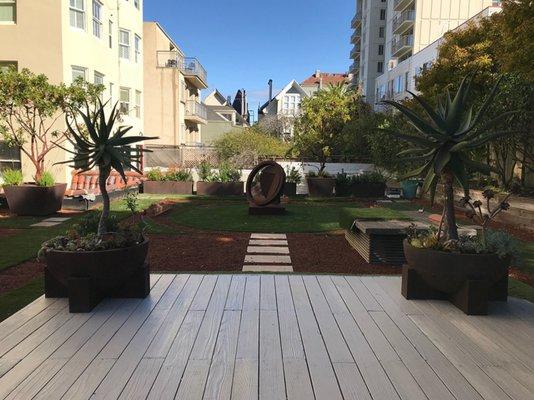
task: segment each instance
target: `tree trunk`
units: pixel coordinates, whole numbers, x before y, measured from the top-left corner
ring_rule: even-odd
[[[111,171],[110,167],[104,167],[100,168],[99,175],[99,188],[102,196],[103,202],[103,208],[98,227],[98,235],[101,236],[107,233],[106,224],[109,217],[110,211],[110,200],[108,192],[107,193],[106,183]]]
[[[445,197],[444,208],[446,225],[446,229],[447,239],[452,240],[458,240],[458,232],[456,224],[455,216],[454,197],[454,193],[453,182],[454,178],[452,174],[448,173],[444,173],[442,177],[444,185]]]

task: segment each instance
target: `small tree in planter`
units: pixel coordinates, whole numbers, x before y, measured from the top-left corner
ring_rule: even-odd
[[[61,120],[64,116],[72,114],[74,109],[85,102],[91,102],[99,96],[103,90],[103,85],[93,85],[80,80],[69,86],[63,84],[55,85],[50,83],[45,75],[37,75],[25,69],[19,72],[13,68],[0,72],[0,136],[11,147],[18,148],[21,152],[33,165],[35,171],[33,175],[34,184],[24,184],[4,188],[11,211],[21,215],[46,215],[59,211],[66,187],[64,183],[56,184],[49,178],[53,177],[45,171],[47,158],[53,150],[66,141],[69,134],[68,130]],[[47,175],[43,181],[43,174]]]
[[[300,172],[297,168],[286,166],[286,183],[284,187],[284,195],[289,196],[296,196],[296,191],[297,187],[302,181],[302,176]]]
[[[117,232],[108,232],[110,213],[110,199],[105,185],[112,169],[116,170],[126,182],[125,168],[130,168],[141,173],[134,163],[139,160],[140,155],[133,155],[129,145],[154,138],[140,136],[130,137],[125,136],[132,127],[115,127],[119,114],[116,104],[107,120],[104,106],[98,101],[99,106],[93,114],[87,105],[87,113],[78,110],[78,115],[84,122],[84,129],[79,128],[71,119],[67,118],[67,124],[72,137],[68,138],[76,150],[63,149],[75,155],[70,162],[82,165],[82,173],[98,166],[99,172],[99,186],[103,201],[103,209],[99,219],[97,231],[82,237],[77,231],[70,232],[68,236],[57,237],[43,244],[40,255],[46,259],[45,280],[45,292],[48,297],[64,297],[68,295],[71,312],[88,312],[104,297],[145,297],[149,291],[149,271],[145,261],[148,250],[148,241],[141,231],[129,228],[121,229]]]
[[[448,93],[435,110],[422,98],[412,95],[426,113],[429,121],[403,105],[393,101],[382,102],[397,108],[409,121],[418,132],[417,136],[384,129],[388,133],[412,145],[410,149],[403,151],[402,155],[412,155],[406,160],[424,162],[421,167],[410,173],[405,177],[424,175],[423,193],[429,191],[433,203],[438,182],[444,183],[445,199],[442,221],[445,233],[441,235],[442,227],[435,233],[417,234],[416,241],[409,240],[404,242],[404,252],[410,267],[403,272],[403,294],[408,298],[425,298],[445,295],[466,312],[472,314],[482,314],[486,312],[488,299],[506,300],[507,294],[507,274],[509,258],[503,258],[491,251],[487,242],[478,247],[465,244],[479,239],[459,238],[455,215],[453,183],[458,182],[465,192],[465,198],[469,197],[468,173],[474,171],[489,174],[489,166],[472,161],[470,155],[472,151],[508,133],[500,131],[494,132],[488,130],[513,112],[504,113],[483,124],[482,120],[498,89],[498,82],[474,117],[473,108],[468,106],[472,75],[464,78],[453,100]]]

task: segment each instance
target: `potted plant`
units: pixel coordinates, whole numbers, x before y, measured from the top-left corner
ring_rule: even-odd
[[[404,198],[410,200],[415,198],[417,194],[417,190],[419,186],[420,182],[419,180],[409,179],[407,180],[403,180],[401,183],[402,193]]]
[[[309,171],[306,175],[306,181],[307,183],[309,196],[314,197],[329,197],[333,195],[336,181],[332,176],[323,169],[319,169],[317,173],[313,171]]]
[[[501,131],[489,131],[491,127],[513,113],[508,112],[498,116],[485,123],[480,124],[497,91],[500,79],[496,84],[476,115],[472,114],[473,108],[468,104],[472,76],[467,76],[462,81],[453,99],[448,94],[440,100],[435,111],[425,100],[413,94],[412,95],[426,113],[427,118],[421,116],[402,104],[392,101],[383,101],[399,110],[417,131],[417,135],[401,133],[386,128],[382,129],[413,146],[401,153],[409,156],[407,161],[412,162],[418,160],[423,164],[420,168],[405,175],[405,178],[424,175],[423,192],[429,191],[433,203],[439,181],[443,185],[445,197],[441,223],[436,233],[414,234],[404,242],[404,250],[408,265],[404,267],[402,293],[407,298],[448,298],[467,314],[486,314],[488,300],[507,300],[507,280],[510,255],[506,250],[497,250],[497,244],[489,239],[486,233],[479,237],[459,237],[456,221],[453,183],[458,182],[464,191],[464,203],[469,204],[469,172],[490,173],[490,167],[472,160],[471,155],[474,150],[508,133]],[[494,217],[493,213],[480,216],[485,220]],[[501,203],[499,208],[506,209],[508,204]],[[502,232],[499,240],[504,241]]]
[[[367,171],[361,174],[349,177],[344,173],[338,174],[336,178],[336,196],[349,196],[365,198],[369,198],[384,197],[386,186],[386,179],[379,171]]]
[[[33,182],[20,182],[15,185],[4,184],[4,190],[11,212],[20,215],[32,215],[39,216],[52,214],[60,210],[67,185],[63,183],[56,183],[47,168],[47,158],[58,146],[66,142],[69,132],[65,125],[58,124],[58,120],[64,115],[72,114],[74,108],[87,101],[97,98],[103,89],[103,85],[93,85],[79,80],[69,86],[63,84],[55,85],[50,83],[45,75],[37,75],[24,68],[21,72],[11,68],[0,72],[0,136],[10,147],[17,148],[34,167]]]
[[[108,231],[110,218],[110,199],[106,187],[106,182],[113,168],[126,180],[124,169],[129,168],[141,174],[135,164],[142,155],[133,155],[130,148],[132,144],[151,139],[144,136],[126,137],[131,127],[115,127],[119,114],[116,104],[112,111],[110,117],[106,119],[104,106],[100,102],[94,114],[90,112],[87,105],[87,112],[78,111],[79,116],[83,119],[87,135],[67,118],[67,125],[71,134],[69,140],[76,151],[65,150],[71,152],[74,156],[70,162],[82,165],[81,172],[88,171],[97,166],[99,170],[99,186],[103,201],[103,207],[95,234],[76,230],[71,231],[68,235],[57,237],[44,243],[39,255],[46,261],[45,274],[45,293],[47,297],[69,297],[70,312],[88,312],[104,297],[145,297],[149,291],[149,273],[148,266],[145,262],[149,243],[142,230],[131,227],[122,228],[112,232]]]
[[[229,195],[242,196],[244,193],[244,186],[242,181],[240,181],[242,172],[228,163],[223,163],[219,165],[218,172],[215,172],[210,164],[206,162],[203,162],[199,165],[198,172],[200,180],[197,184],[197,195],[212,195],[225,196]]]
[[[284,187],[284,195],[289,197],[296,196],[297,185],[301,184],[302,179],[302,175],[297,168],[286,166],[286,181]]]
[[[146,175],[147,179],[143,183],[143,189],[144,193],[155,194],[166,194],[189,195],[193,194],[193,178],[191,172],[185,169],[170,169],[165,172],[161,171],[158,167],[149,171]]]

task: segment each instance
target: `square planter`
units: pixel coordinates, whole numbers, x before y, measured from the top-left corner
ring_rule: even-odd
[[[57,212],[61,209],[64,196],[67,186],[66,184],[57,184],[47,187],[38,186],[34,184],[26,184],[17,186],[10,186],[6,185],[3,187],[9,208],[11,213],[21,216],[44,216],[53,214]]]
[[[244,193],[244,189],[243,182],[206,182],[198,181],[197,184],[197,195],[205,195],[228,196],[232,195],[237,196],[242,196]]]
[[[193,181],[187,181],[184,182],[180,181],[145,181],[143,184],[143,189],[144,193],[151,194],[168,194],[189,195],[193,195]]]
[[[307,178],[307,181],[309,196],[314,197],[329,197],[333,195],[336,180],[333,178]]]
[[[296,183],[288,182],[286,182],[284,186],[284,195],[289,197],[293,197],[296,196],[297,187]]]

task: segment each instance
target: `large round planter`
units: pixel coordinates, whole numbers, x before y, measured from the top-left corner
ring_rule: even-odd
[[[415,198],[417,193],[417,189],[419,185],[418,181],[409,180],[411,181],[405,181],[401,182],[401,186],[403,193],[403,197],[410,200]]]
[[[297,190],[297,184],[293,182],[286,182],[284,186],[284,195],[289,197],[293,197],[296,196]]]
[[[507,276],[510,263],[510,258],[501,258],[495,254],[463,254],[426,249],[416,248],[404,240],[403,245],[405,257],[410,268],[414,269],[424,282],[434,289],[446,294],[453,294],[459,291],[466,281],[486,281],[490,287],[500,281]]]
[[[185,195],[189,195],[193,194],[193,181],[143,181],[143,192],[149,194],[170,194]]]
[[[3,188],[8,204],[11,213],[22,216],[44,216],[56,213],[61,209],[64,196],[68,184],[57,184],[46,187],[33,184],[25,184],[17,186],[4,186]]]
[[[110,295],[114,289],[123,285],[137,272],[144,266],[148,251],[149,243],[148,238],[144,242],[132,247],[99,251],[81,251],[77,252],[52,250],[47,252],[45,257],[47,272],[51,274],[60,284],[66,287],[69,285],[69,278],[90,278],[92,284],[105,295]]]
[[[206,195],[227,196],[231,195],[238,196],[242,196],[244,193],[244,187],[243,182],[206,182],[198,181],[197,184],[197,195]]]
[[[329,197],[333,195],[335,185],[336,181],[335,178],[307,178],[307,181],[309,196],[314,197]]]

